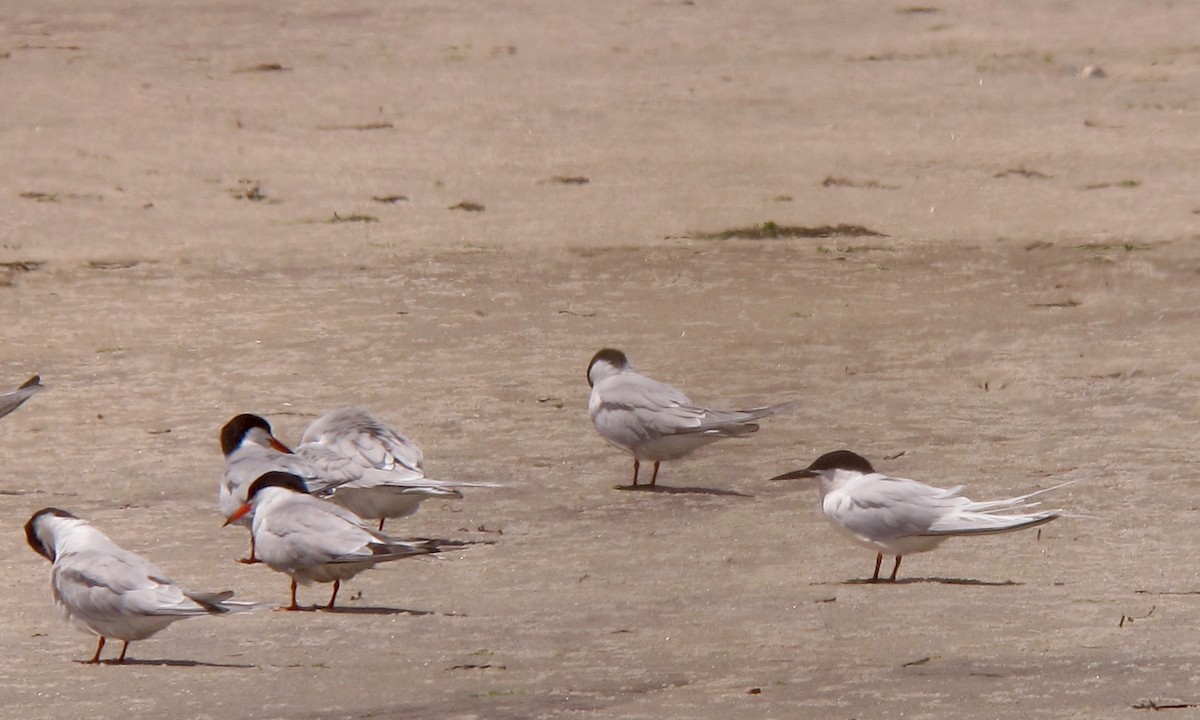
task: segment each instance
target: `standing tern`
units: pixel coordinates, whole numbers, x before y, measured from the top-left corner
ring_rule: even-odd
[[[252,530],[259,559],[273,569],[291,576],[291,603],[280,610],[301,610],[296,600],[297,584],[333,583],[333,591],[325,609],[333,609],[341,582],[379,563],[438,552],[439,540],[402,540],[385,535],[367,526],[363,519],[342,507],[308,494],[304,481],[300,477],[287,473],[275,471],[264,474],[250,485],[247,502],[225,522],[235,522],[253,510]]]
[[[15,390],[0,394],[0,417],[3,417],[15,410],[33,395],[44,388],[40,383],[40,376],[36,375],[28,380]]]
[[[383,531],[385,519],[406,517],[415,513],[423,500],[431,498],[462,498],[461,487],[502,487],[496,483],[436,480],[425,475],[423,453],[413,442],[364,409],[349,407],[328,412],[308,426],[295,450],[296,455],[311,466],[324,485],[316,494],[325,496],[364,519],[379,519],[378,530]]]
[[[205,615],[219,615],[256,609],[257,604],[228,601],[234,592],[196,593],[188,591],[144,558],[117,545],[89,523],[68,512],[55,508],[46,508],[36,512],[24,526],[29,546],[53,563],[51,582],[54,599],[70,623],[82,631],[100,636],[95,653],[88,663],[98,664],[107,637],[124,641],[117,663],[124,663],[130,642],[150,637],[178,620]]]
[[[606,442],[632,455],[634,459],[632,487],[637,487],[641,461],[652,461],[654,465],[650,486],[655,486],[660,462],[681,457],[704,445],[726,438],[743,436],[757,431],[760,426],[752,421],[795,407],[796,401],[744,410],[715,410],[694,405],[679,389],[637,373],[623,351],[607,348],[597,352],[589,363],[587,375],[590,388],[589,413],[597,431]]]
[[[290,449],[275,438],[268,422],[257,415],[240,414],[226,423],[220,432],[220,441],[225,460],[225,466],[218,494],[218,508],[222,516],[228,519],[246,503],[248,487],[262,474],[274,470],[289,472],[303,478],[311,491],[321,490],[323,485],[317,471],[306,461],[294,455]],[[252,563],[257,561],[252,534],[249,556],[239,562]],[[245,515],[236,522],[249,530],[253,517]]]
[[[977,502],[962,496],[963,486],[942,489],[909,479],[888,476],[877,472],[865,458],[847,449],[824,454],[806,468],[783,474],[771,479],[817,478],[820,486],[822,512],[830,523],[853,542],[878,552],[872,581],[878,580],[884,554],[895,555],[895,564],[889,579],[894,582],[903,556],[933,550],[949,537],[1004,533],[1042,525],[1061,516],[1062,510],[1049,510],[1030,513],[1010,512],[1040,505],[1028,499],[1063,486],[1057,486],[1007,499]]]

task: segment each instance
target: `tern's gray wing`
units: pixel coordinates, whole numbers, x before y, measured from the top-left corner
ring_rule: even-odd
[[[939,520],[970,501],[958,495],[962,488],[941,489],[912,480],[874,473],[865,475],[846,484],[843,488],[829,492],[822,501],[825,515],[854,535],[871,540],[883,540],[928,534]]]
[[[40,377],[35,375],[24,383],[17,389],[6,393],[0,394],[0,418],[14,411],[34,394],[43,389],[43,387],[40,383]]]
[[[398,468],[392,471],[366,470],[356,477],[330,486],[325,490],[315,493],[321,497],[336,496],[339,491],[357,489],[392,488],[400,490],[413,490],[430,489],[434,495],[441,494],[437,490],[451,490],[470,487],[493,488],[505,487],[501,484],[483,481],[438,480],[426,476],[421,471]]]
[[[306,495],[294,495],[260,510],[256,514],[254,531],[259,556],[269,564],[295,568],[311,567],[331,562],[347,561],[350,557],[369,561],[374,554],[368,546],[384,537],[365,527],[360,517],[330,502]]]
[[[340,480],[349,480],[369,469],[390,471],[403,469],[419,471],[423,468],[423,453],[415,443],[389,426],[372,414],[360,408],[345,408],[329,412],[309,425],[296,452],[314,464],[326,478]]]
[[[696,408],[682,392],[671,386],[633,372],[625,372],[604,381],[597,386],[589,409],[599,431],[606,437],[628,437],[628,444],[683,432],[697,432],[702,422],[703,410]]]
[[[55,589],[64,604],[79,616],[99,619],[126,616],[183,616],[207,613],[205,608],[186,596],[182,587],[141,556],[118,548],[115,552],[86,551],[62,555],[56,563],[54,571]]]
[[[603,383],[597,394],[597,405],[591,413],[602,435],[609,436],[606,432],[626,436],[636,435],[638,440],[652,440],[660,437],[679,434],[706,433],[718,435],[740,435],[757,429],[750,421],[793,407],[794,402],[746,410],[716,410],[695,405],[679,389],[636,373],[624,372]]]

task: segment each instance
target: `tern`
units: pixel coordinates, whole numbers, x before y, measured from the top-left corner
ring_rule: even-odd
[[[225,466],[218,493],[218,509],[222,516],[228,519],[246,503],[248,487],[262,474],[274,470],[289,472],[304,478],[310,491],[323,489],[323,484],[315,468],[306,461],[293,454],[291,450],[273,436],[270,424],[260,416],[249,414],[240,414],[228,421],[221,429],[220,441],[225,460]],[[246,563],[257,562],[252,533],[249,556],[238,561]],[[236,522],[249,530],[253,516],[243,516]]]
[[[406,517],[416,512],[422,501],[431,498],[457,499],[463,497],[460,488],[475,487],[503,487],[497,483],[436,480],[425,475],[423,453],[416,444],[371,413],[361,408],[347,407],[328,412],[309,425],[295,451],[296,456],[307,462],[323,483],[315,494],[326,497],[365,519],[379,519],[378,530],[383,531],[385,519]]]
[[[378,529],[382,531],[386,519],[405,517],[416,513],[422,501],[431,498],[462,498],[461,487],[503,487],[499,483],[438,480],[425,476],[423,452],[414,443],[365,409],[349,407],[330,411],[309,425],[294,451],[275,437],[268,422],[258,415],[242,414],[231,419],[221,430],[221,443],[226,462],[218,496],[218,509],[226,519],[245,504],[249,485],[262,474],[275,469],[301,477],[310,493],[330,499],[366,519],[379,520]],[[250,528],[253,515],[240,517],[236,523]],[[255,563],[255,551],[252,538],[250,555],[241,562]]]
[[[36,375],[28,380],[15,390],[0,394],[0,417],[4,417],[14,411],[33,395],[44,388],[40,383],[40,376]]]
[[[220,615],[256,609],[257,603],[230,602],[233,592],[197,593],[188,591],[143,557],[120,547],[89,523],[66,511],[55,508],[46,508],[35,513],[25,525],[26,540],[33,549],[53,563],[51,582],[54,600],[73,626],[99,637],[95,653],[88,663],[97,664],[108,637],[125,642],[116,663],[124,663],[130,642],[150,637],[176,621],[206,615]]]
[[[309,494],[301,477],[273,470],[256,479],[249,488],[247,502],[227,520],[228,525],[253,511],[252,530],[259,559],[268,566],[291,577],[291,603],[280,610],[301,610],[296,600],[297,584],[333,583],[333,590],[325,609],[333,609],[342,582],[379,563],[438,552],[439,540],[402,540],[385,535],[367,526],[364,520],[342,507]]]
[[[754,421],[797,406],[797,402],[790,402],[744,410],[714,410],[695,405],[679,389],[637,373],[623,351],[605,348],[595,354],[589,364],[587,375],[590,388],[589,413],[597,431],[606,442],[632,455],[634,459],[632,487],[637,487],[641,462],[653,462],[653,472],[649,485],[654,487],[661,462],[681,457],[700,447],[725,438],[745,436],[760,429]]]
[[[1016,513],[1012,511],[1036,507],[1040,502],[1029,502],[1030,498],[1058,488],[1068,483],[1007,499],[977,502],[962,496],[963,486],[942,489],[914,480],[888,476],[877,472],[865,458],[847,449],[824,454],[806,468],[776,476],[772,480],[815,478],[819,480],[822,512],[830,523],[853,542],[877,552],[873,581],[877,581],[884,554],[895,555],[895,564],[889,579],[894,582],[903,556],[933,550],[949,537],[1012,532],[1045,524],[1061,516],[1062,510],[1049,510],[1030,513]]]

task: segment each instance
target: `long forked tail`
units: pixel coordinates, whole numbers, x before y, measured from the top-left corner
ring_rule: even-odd
[[[261,603],[234,601],[229,600],[234,596],[234,591],[224,591],[216,593],[185,592],[185,596],[194,601],[210,614],[225,614],[251,611],[267,606]]]
[[[753,420],[792,410],[800,405],[800,401],[789,401],[768,406],[747,409],[738,411],[748,416],[745,420]]]
[[[773,405],[742,410],[718,410],[706,409],[702,410],[702,419],[700,425],[681,431],[687,433],[706,434],[727,437],[735,437],[749,434],[758,430],[759,426],[752,421],[792,409],[800,405],[797,400]]]
[[[996,534],[1016,531],[1041,525],[1059,518],[1063,513],[1057,509],[1038,513],[1015,515],[999,515],[986,512],[976,512],[965,509],[939,519],[923,536],[973,535]]]
[[[993,512],[999,510],[1011,510],[1035,507],[1039,505],[1041,501],[1029,502],[1030,499],[1043,494],[1048,493],[1074,483],[1076,480],[1070,480],[1051,487],[1035,491],[1019,496],[1000,500],[972,502],[968,510]]]
[[[502,488],[506,487],[504,484],[486,481],[444,480],[439,480],[427,477],[420,478],[422,479],[402,482],[398,485],[404,487],[437,489],[454,490],[461,488]]]
[[[368,469],[359,477],[326,483],[317,488],[309,488],[313,495],[324,497],[334,496],[340,491],[380,488],[393,488],[398,491],[411,490],[418,493],[427,489],[429,496],[442,495],[454,495],[459,488],[503,488],[504,484],[482,481],[450,481],[431,478],[418,471],[403,472]]]
[[[340,556],[331,560],[332,563],[383,562],[429,554],[435,554],[440,552],[440,547],[447,542],[441,539],[417,538],[409,538],[401,539],[387,536],[379,533],[380,542],[369,542],[367,546],[373,555],[367,556],[359,554]]]
[[[1027,513],[1013,513],[1012,511],[1038,507],[1042,502],[1029,499],[1074,483],[1069,481],[1054,486],[1015,497],[990,501],[968,501],[949,512],[935,522],[925,535],[968,535],[1006,533],[1038,526],[1063,516],[1063,511],[1058,509]],[[950,494],[958,494],[955,488]]]

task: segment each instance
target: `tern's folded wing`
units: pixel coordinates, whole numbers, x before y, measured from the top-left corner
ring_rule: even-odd
[[[259,553],[268,564],[285,564],[300,567],[317,565],[350,555],[371,555],[367,544],[376,540],[376,535],[366,528],[361,518],[329,501],[304,495],[296,495],[287,502],[271,509],[269,513],[259,513],[255,520],[254,532]],[[275,558],[285,561],[276,563]]]
[[[439,480],[427,477],[421,471],[404,470],[386,471],[370,470],[355,479],[340,483],[330,488],[326,494],[333,496],[342,491],[360,489],[391,488],[400,491],[412,490],[417,491],[429,489],[431,495],[444,494],[439,492],[443,490],[449,492],[459,488],[477,487],[490,488],[504,487],[500,484],[482,481],[467,481]]]
[[[852,534],[872,540],[881,540],[927,534],[931,527],[942,517],[970,501],[957,495],[957,489],[945,490],[904,478],[894,478],[875,473],[860,477],[841,488],[828,492],[823,501],[823,511],[832,520]]]
[[[43,389],[44,386],[40,385],[40,377],[35,375],[15,390],[0,394],[0,418],[14,411],[34,394]]]
[[[671,386],[634,373],[624,373],[605,382],[594,395],[594,400],[589,410],[599,430],[605,437],[616,436],[627,438],[631,441],[649,439],[686,432],[695,432],[700,429],[705,411],[692,405],[690,401],[682,392]]]
[[[331,464],[327,472],[334,473],[354,472],[353,468],[390,470],[400,468],[419,470],[423,467],[423,453],[415,443],[367,411],[360,408],[345,408],[329,412],[310,425],[305,432],[297,452],[303,455],[310,450],[314,462]]]
[[[61,558],[55,567],[54,578],[55,589],[63,603],[74,612],[91,617],[171,615],[192,615],[206,612],[203,607],[186,596],[182,587],[143,558],[127,551],[117,554],[81,553]]]
[[[370,543],[361,551],[336,558],[330,562],[339,563],[354,563],[366,561],[380,562],[400,559],[413,556],[434,553],[438,552],[438,540],[421,540],[405,541],[392,539],[382,540]]]

